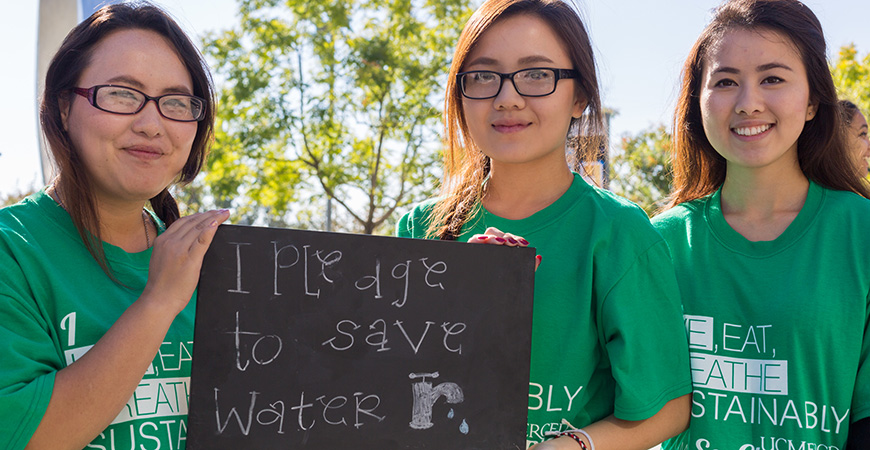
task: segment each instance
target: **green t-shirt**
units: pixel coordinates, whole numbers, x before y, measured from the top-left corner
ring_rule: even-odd
[[[69,215],[42,191],[0,211],[0,334],[0,340],[5,348],[0,365],[0,449],[24,449],[44,414],[52,393],[56,372],[79,358],[97,342],[125,310],[139,297],[146,283],[151,250],[131,254],[109,244],[102,246],[118,280],[130,288],[123,287],[111,281],[86,249]],[[173,323],[152,363],[133,395],[114,421],[86,448],[105,449],[184,449],[185,443],[195,304],[191,302]],[[71,409],[70,415],[80,413]]]
[[[772,450],[802,449],[843,450],[850,423],[870,415],[870,338],[868,334],[870,269],[870,201],[849,192],[827,190],[811,182],[804,207],[782,235],[772,241],[750,242],[731,228],[722,215],[720,193],[679,205],[652,220],[670,246],[684,304],[685,324],[688,333],[694,386],[692,420],[689,431],[665,444],[665,449]]]
[[[563,417],[575,426],[582,427],[611,415],[627,420],[641,420],[653,416],[667,402],[691,391],[686,337],[681,325],[678,289],[666,244],[651,226],[644,212],[629,202],[603,190],[591,187],[577,174],[569,191],[550,206],[523,220],[509,220],[495,216],[484,209],[462,229],[460,241],[491,227],[525,237],[543,259],[535,277],[530,384],[527,433],[528,445],[545,440],[544,432],[565,429],[560,422]],[[424,238],[433,201],[429,201],[400,219],[396,233],[402,237]]]

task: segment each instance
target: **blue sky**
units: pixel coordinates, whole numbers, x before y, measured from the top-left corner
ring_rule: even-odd
[[[575,0],[584,18],[595,46],[604,105],[618,111],[611,124],[612,144],[617,145],[621,136],[635,133],[669,122],[677,90],[679,73],[683,60],[717,4],[719,0]],[[37,152],[36,111],[36,47],[38,2],[34,0],[14,0],[4,2],[4,14],[0,15],[0,39],[5,66],[0,72],[3,100],[0,104],[0,134],[4,141],[0,148],[0,195],[42,184]],[[816,13],[823,25],[829,45],[829,58],[835,58],[837,49],[853,42],[862,56],[870,52],[870,7],[865,0],[806,0],[806,4]],[[236,21],[236,0],[153,0],[167,8],[197,41],[206,33],[231,27]]]

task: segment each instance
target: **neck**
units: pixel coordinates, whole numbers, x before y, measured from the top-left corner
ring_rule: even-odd
[[[149,248],[157,234],[156,228],[149,216],[143,216],[143,202],[128,202],[108,201],[97,196],[95,199],[97,216],[99,221],[101,240],[121,248],[129,253],[140,252]],[[55,183],[47,192],[66,209],[70,200]]]
[[[121,204],[116,203],[110,204],[98,201],[97,207],[100,220],[102,239],[106,242],[121,248],[130,253],[140,252],[149,248],[156,236],[156,230],[149,216],[145,216],[144,205],[138,202],[129,202]]]
[[[490,212],[506,219],[515,220],[526,218],[550,205],[563,195],[570,187],[573,182],[573,175],[565,162],[559,166],[530,168],[526,166],[520,167],[508,164],[498,164],[493,161],[492,168],[483,199],[483,206]]]
[[[776,239],[791,223],[804,205],[809,187],[809,181],[796,165],[787,170],[745,169],[728,167],[721,197],[723,216],[733,229],[751,241],[766,241]]]

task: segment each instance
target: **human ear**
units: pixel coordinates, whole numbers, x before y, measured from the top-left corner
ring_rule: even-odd
[[[68,120],[69,112],[71,105],[68,97],[64,96],[58,96],[58,105],[60,113],[62,123],[64,131],[68,132]]]
[[[806,117],[806,121],[810,121],[814,118],[816,114],[818,109],[818,105],[811,102],[808,106]]]
[[[576,119],[581,118],[586,108],[587,104],[586,99],[579,94],[576,94],[575,101],[573,105],[572,113],[572,117]]]

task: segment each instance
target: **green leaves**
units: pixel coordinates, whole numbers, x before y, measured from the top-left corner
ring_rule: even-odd
[[[239,0],[239,26],[210,36],[204,42],[206,56],[212,65],[219,90],[216,140],[206,172],[194,185],[197,206],[232,206],[236,223],[266,223],[308,228],[323,228],[326,199],[331,198],[338,217],[346,219],[332,228],[349,231],[390,233],[397,211],[432,194],[437,184],[440,119],[446,73],[457,37],[471,12],[468,0],[425,1],[409,0],[323,0]]]
[[[672,147],[671,135],[663,125],[644,131],[633,137],[623,137],[621,149],[613,157],[611,168],[612,190],[618,194],[638,204],[650,215],[663,206],[671,189],[672,175],[670,159]]]
[[[862,59],[859,55],[853,43],[841,48],[836,61],[832,65],[831,70],[840,98],[851,100],[860,108],[865,115],[870,113],[870,53],[865,54]]]

